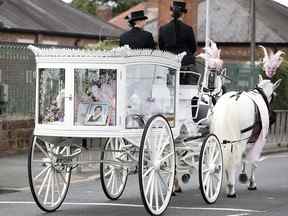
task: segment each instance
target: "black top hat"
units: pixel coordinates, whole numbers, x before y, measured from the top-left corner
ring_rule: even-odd
[[[185,2],[179,1],[173,1],[173,4],[170,9],[173,11],[179,11],[185,13],[187,13],[186,4]]]
[[[129,23],[139,20],[144,20],[148,19],[148,17],[144,15],[144,10],[138,10],[140,11],[135,11],[131,12],[130,16],[126,16],[125,19],[127,19]]]

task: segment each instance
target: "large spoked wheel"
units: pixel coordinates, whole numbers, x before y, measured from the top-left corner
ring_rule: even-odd
[[[209,134],[206,138],[203,143],[201,148],[199,162],[199,180],[201,193],[206,203],[211,204],[215,203],[220,193],[221,188],[222,184],[223,172],[223,158],[222,151],[220,143],[218,139],[214,134]]]
[[[70,154],[70,146],[56,146],[43,140],[36,136],[35,136],[31,147],[29,152],[28,163],[28,171],[29,183],[32,194],[35,201],[39,208],[47,212],[52,212],[56,210],[60,207],[64,200],[66,196],[69,187],[71,175],[71,166],[68,165],[67,158]]]
[[[152,215],[161,215],[166,209],[170,201],[174,182],[175,170],[175,151],[173,135],[168,122],[162,115],[156,115],[149,119],[144,130],[141,141],[139,157],[139,183],[142,200],[147,211]]]
[[[125,188],[128,176],[128,168],[121,166],[121,162],[127,162],[127,156],[125,152],[122,151],[125,146],[125,142],[123,138],[109,138],[105,145],[105,151],[101,152],[100,174],[101,182],[103,190],[107,198],[113,200],[117,200],[122,194]],[[115,162],[119,162],[116,166]],[[109,164],[109,161],[114,162]]]

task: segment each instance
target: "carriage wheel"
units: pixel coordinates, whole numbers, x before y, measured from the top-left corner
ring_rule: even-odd
[[[35,136],[31,147],[29,152],[28,161],[28,171],[29,183],[32,194],[35,201],[39,208],[47,212],[52,212],[59,208],[63,202],[66,196],[69,187],[71,175],[71,166],[67,165],[67,161],[64,163],[63,158],[67,157],[70,153],[70,146],[59,146],[57,147],[52,144],[45,141],[36,136]]]
[[[222,151],[220,143],[218,139],[214,134],[209,134],[206,138],[203,143],[201,148],[199,162],[199,181],[200,185],[201,193],[206,203],[210,204],[215,203],[219,195],[221,189],[223,173],[223,158]]]
[[[173,187],[175,172],[175,152],[174,141],[171,129],[166,119],[160,115],[156,115],[149,119],[144,130],[141,141],[139,159],[139,183],[142,200],[147,211],[152,215],[161,215],[166,209],[170,201]]]
[[[128,176],[128,169],[120,165],[109,164],[106,160],[111,160],[115,162],[127,161],[127,156],[121,151],[125,145],[125,142],[123,138],[109,138],[105,145],[105,151],[101,152],[100,174],[101,182],[103,190],[107,198],[113,200],[117,200],[122,194],[125,188]]]

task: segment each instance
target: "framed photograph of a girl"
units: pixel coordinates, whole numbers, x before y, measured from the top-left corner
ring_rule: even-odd
[[[107,124],[108,108],[108,104],[98,103],[91,103],[87,114],[86,116],[86,120],[85,124],[88,125],[105,125]]]

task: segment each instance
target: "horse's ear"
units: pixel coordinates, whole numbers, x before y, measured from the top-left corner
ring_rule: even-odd
[[[258,77],[259,79],[259,84],[262,80],[263,82],[263,78],[261,74],[260,73]]]
[[[273,90],[277,89],[280,84],[282,80],[283,79],[280,79],[278,80],[274,83]]]

